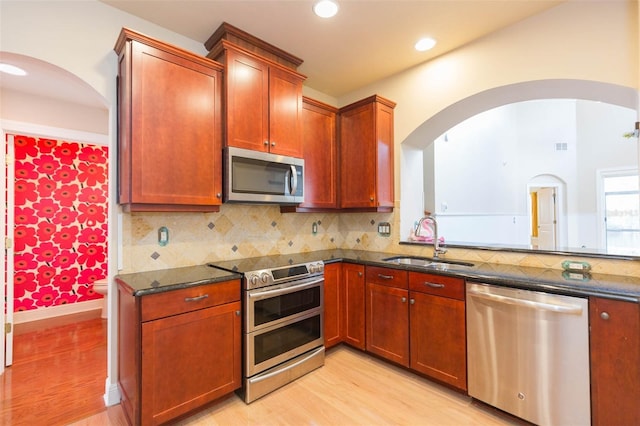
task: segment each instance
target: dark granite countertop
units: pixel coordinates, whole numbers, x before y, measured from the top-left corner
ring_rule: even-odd
[[[136,273],[124,274],[116,276],[116,281],[120,286],[128,291],[134,296],[140,296],[185,288],[193,286],[222,282],[241,278],[240,274],[209,267],[205,265],[176,268]]]
[[[474,262],[474,266],[470,267],[451,265],[444,269],[435,269],[395,264],[382,260],[399,254],[337,249],[286,255],[258,257],[254,258],[222,261],[211,263],[231,270],[262,269],[274,264],[283,265],[323,260],[325,263],[344,262],[421,272],[460,277],[473,281],[505,286],[577,296],[596,296],[640,303],[640,278],[626,276],[602,274],[569,274],[561,270],[501,264]],[[132,294],[139,296],[164,291],[239,278],[240,274],[202,265],[197,266],[122,275],[115,278],[132,290]]]

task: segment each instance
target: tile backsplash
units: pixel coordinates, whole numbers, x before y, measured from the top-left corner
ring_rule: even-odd
[[[206,262],[267,255],[296,253],[338,248],[431,256],[432,246],[422,247],[399,245],[400,240],[407,236],[397,232],[400,228],[398,207],[391,213],[280,213],[279,206],[224,204],[218,213],[139,213],[123,214],[122,227],[122,273],[138,272],[202,264]],[[445,257],[453,259],[560,269],[561,263],[570,257],[556,255],[450,248]],[[574,257],[570,260],[584,260],[591,264],[593,272],[640,277],[640,262],[632,261]],[[158,229],[164,225],[169,231],[169,243],[164,246],[158,245]],[[391,226],[391,236],[378,235],[379,222],[389,222]]]

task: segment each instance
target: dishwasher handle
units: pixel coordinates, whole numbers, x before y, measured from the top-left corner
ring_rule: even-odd
[[[520,299],[511,297],[477,291],[470,289],[467,293],[473,297],[480,298],[497,302],[519,306],[528,307],[534,309],[549,311],[565,314],[575,314],[579,315],[582,314],[582,307],[574,305],[558,305],[550,303],[534,301],[524,299]]]

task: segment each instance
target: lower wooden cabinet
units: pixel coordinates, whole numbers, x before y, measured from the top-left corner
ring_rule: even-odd
[[[409,306],[407,284],[407,271],[373,267],[367,267],[366,272],[366,350],[401,365],[409,367]]]
[[[325,265],[324,272],[324,332],[325,348],[330,348],[342,342],[341,329],[341,308],[342,302],[341,281],[342,263],[331,263]]]
[[[410,368],[435,379],[466,391],[467,387],[466,362],[465,305],[464,301],[412,291],[410,295],[410,335],[411,353]]]
[[[125,291],[119,290],[119,385],[122,396],[122,406],[130,423],[138,425],[155,425],[168,422],[207,403],[232,392],[241,386],[241,319],[240,284],[238,280],[212,284],[138,297],[133,296]]]
[[[631,425],[640,424],[640,304],[590,297],[589,303],[591,379],[592,425]]]
[[[342,301],[341,312],[341,334],[343,342],[359,349],[365,350],[365,276],[364,278],[365,269],[364,265],[345,263],[342,265],[341,284]]]

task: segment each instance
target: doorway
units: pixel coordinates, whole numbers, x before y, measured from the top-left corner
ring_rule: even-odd
[[[598,200],[599,208],[599,234],[602,246],[611,254],[640,256],[640,183],[637,169],[602,170],[598,172],[599,191],[600,195]]]
[[[12,324],[12,329],[5,336],[4,365],[9,366],[13,361],[13,329],[16,323],[31,321],[95,309],[102,297],[93,292],[93,281],[107,277],[108,205],[108,148],[105,143],[98,144],[94,141],[103,137],[94,137],[91,143],[73,141],[63,135],[80,136],[62,129],[49,129],[56,137],[36,135],[25,132],[14,132],[5,134],[7,157],[6,181],[7,207],[5,218],[8,242],[5,255],[7,291],[6,300],[7,323]]]
[[[531,210],[530,214],[531,222],[531,243],[532,247],[551,250],[557,248],[557,207],[556,198],[557,196],[555,187],[542,187],[538,188],[530,188],[530,194]]]

